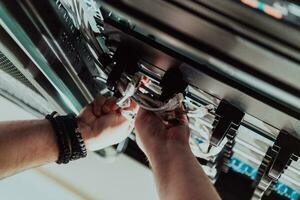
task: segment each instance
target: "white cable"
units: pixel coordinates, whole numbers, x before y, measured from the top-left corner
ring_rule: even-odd
[[[126,108],[130,106],[130,98],[134,95],[136,90],[135,86],[131,83],[128,83],[128,84],[124,92],[123,97],[122,97],[118,99],[116,104],[121,108]]]
[[[210,141],[212,125],[208,123],[205,119],[205,115],[206,117],[214,107],[213,105],[208,105],[206,106],[202,106],[197,108],[193,110],[188,110],[187,115],[189,118],[189,126],[192,130],[190,142],[191,148],[195,156],[200,157],[206,159],[210,159],[217,155],[222,149],[225,144],[226,144],[227,140],[226,138],[223,140],[221,145],[217,147],[213,147],[209,148],[210,144]],[[186,105],[192,105],[192,104],[189,100],[185,100]],[[202,139],[203,143],[199,143],[196,138]]]
[[[208,112],[214,108],[214,106],[210,104],[206,106],[202,106],[194,110],[189,110],[187,114],[189,116],[187,117],[202,118],[208,114],[210,113]],[[189,103],[190,105],[190,102],[186,102]]]
[[[149,111],[162,113],[165,112],[174,110],[181,105],[182,102],[184,97],[182,93],[178,93],[180,94],[177,94],[165,104],[160,107],[156,108],[155,108],[141,104],[139,106],[144,109]],[[141,101],[140,97],[139,99],[138,97],[138,101]]]

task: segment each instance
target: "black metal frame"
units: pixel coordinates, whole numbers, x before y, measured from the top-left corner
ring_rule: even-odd
[[[186,63],[180,68],[185,72],[185,77],[191,85],[193,85],[208,93],[212,93],[220,99],[226,98],[231,103],[247,113],[256,117],[274,126],[279,129],[285,128],[291,132],[298,131],[294,129],[299,124],[300,114],[300,109],[296,105],[292,106],[288,103],[272,97],[271,93],[264,93],[250,86],[233,79],[226,74],[226,71],[218,71],[215,66],[207,62],[207,58],[202,52],[208,53],[224,61],[223,65],[231,64],[235,68],[244,72],[256,79],[275,85],[283,91],[287,92],[297,99],[299,99],[300,90],[277,79],[273,78],[268,75],[260,72],[244,63],[239,60],[232,57],[228,57],[225,52],[221,52],[214,48],[208,46],[203,43],[205,38],[196,38],[192,35],[184,34],[176,29],[175,21],[169,24],[165,24],[156,18],[150,15],[141,8],[144,1],[139,1],[139,6],[135,7],[133,5],[135,1],[126,1],[126,3],[122,1],[101,1],[110,8],[129,18],[131,22],[136,24],[137,28],[132,28],[118,23],[107,18],[107,23],[111,24],[126,33],[150,45],[145,48],[151,49],[153,47]],[[182,53],[188,48],[194,50],[199,48],[197,60],[195,54],[191,55]],[[162,18],[173,10],[166,6],[164,15],[159,16]],[[175,43],[176,48],[168,43],[169,41],[167,37]],[[151,10],[155,15],[155,10],[150,6],[143,9]],[[143,34],[138,32],[141,28],[145,29]],[[168,70],[168,66],[164,66],[164,70]],[[153,34],[150,38],[148,34]],[[285,66],[287,71],[289,66]],[[154,1],[152,4],[158,3]],[[185,20],[189,21],[187,17]],[[262,47],[260,48],[266,50]]]

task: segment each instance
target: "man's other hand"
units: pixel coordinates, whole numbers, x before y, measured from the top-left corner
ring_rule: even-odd
[[[185,114],[183,114],[182,110],[178,110],[170,113],[169,112],[168,117],[174,118],[173,119],[166,121],[156,114],[152,112],[147,111],[141,108],[138,113],[136,118],[135,125],[137,137],[137,143],[147,156],[151,162],[152,158],[162,157],[162,154],[167,154],[171,153],[170,151],[176,150],[180,150],[189,151],[189,133],[188,120]]]
[[[120,108],[116,104],[116,99],[113,97],[107,98],[102,96],[98,96],[93,102],[84,108],[81,112],[78,117],[78,125],[88,150],[93,151],[101,149],[118,143],[124,140],[131,132],[133,127],[131,121],[122,116]],[[136,112],[138,108],[136,103],[132,101],[131,106],[125,110],[131,110]]]

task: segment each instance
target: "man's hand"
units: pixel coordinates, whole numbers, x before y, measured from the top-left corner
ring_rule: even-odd
[[[56,161],[58,158],[59,150],[54,130],[50,122],[45,119],[39,120],[16,121],[8,122],[0,122],[0,179],[11,175],[26,169],[42,165],[47,163]],[[116,105],[116,100],[113,98],[97,97],[93,103],[85,107],[77,119],[79,128],[88,150],[97,150],[120,142],[126,138],[130,133],[132,129],[131,122],[123,117],[120,110]],[[133,101],[131,105],[128,109],[134,111],[138,110],[136,105]]]
[[[187,118],[181,110],[170,113],[163,119],[168,118],[167,122],[154,113],[141,109],[139,110],[135,124],[138,143],[147,156],[154,173],[160,198],[162,200],[215,200],[220,199],[213,186],[206,175],[203,171],[200,165],[192,153],[189,146],[189,131]]]
[[[174,120],[178,123],[173,123],[169,121],[165,121],[160,117],[154,113],[147,111],[143,109],[140,109],[137,116],[135,124],[137,135],[137,140],[138,144],[145,153],[150,160],[151,163],[151,157],[156,157],[157,153],[160,156],[163,152],[166,153],[175,149],[185,150],[189,151],[189,132],[188,121],[186,115],[180,114],[183,112],[179,110],[168,114],[168,117],[173,117],[173,122]]]
[[[120,108],[116,104],[116,99],[113,97],[108,98],[99,96],[90,104],[84,108],[78,117],[78,125],[81,132],[86,145],[87,149],[92,151],[101,149],[111,145],[116,144],[124,140],[131,132],[133,128],[131,121],[122,116]],[[137,111],[137,104],[132,101],[131,105],[127,110]]]

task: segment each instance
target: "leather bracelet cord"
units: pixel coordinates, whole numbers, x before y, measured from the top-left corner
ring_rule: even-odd
[[[72,153],[71,160],[75,160],[87,156],[87,151],[85,147],[84,141],[77,125],[78,124],[77,122],[76,115],[72,114],[68,114],[70,115],[64,116],[64,121],[66,126],[68,130],[72,130],[70,137],[70,140],[72,149]]]
[[[59,149],[59,156],[57,161],[55,161],[59,164],[66,164],[71,160],[75,160],[84,157],[86,157],[87,153],[84,142],[78,128],[76,116],[73,114],[69,114],[65,116],[60,116],[55,112],[54,111],[51,115],[47,115],[46,118],[47,119],[51,122],[53,128],[56,134],[57,142]]]
[[[59,152],[58,160],[56,161],[58,164],[62,164],[62,163],[66,164],[69,162],[71,153],[69,142],[66,135],[63,131],[60,124],[58,124],[56,118],[58,114],[56,113],[58,112],[54,112],[50,115],[48,115],[47,114],[46,119],[49,120],[55,132],[56,136],[57,144],[58,144]]]

